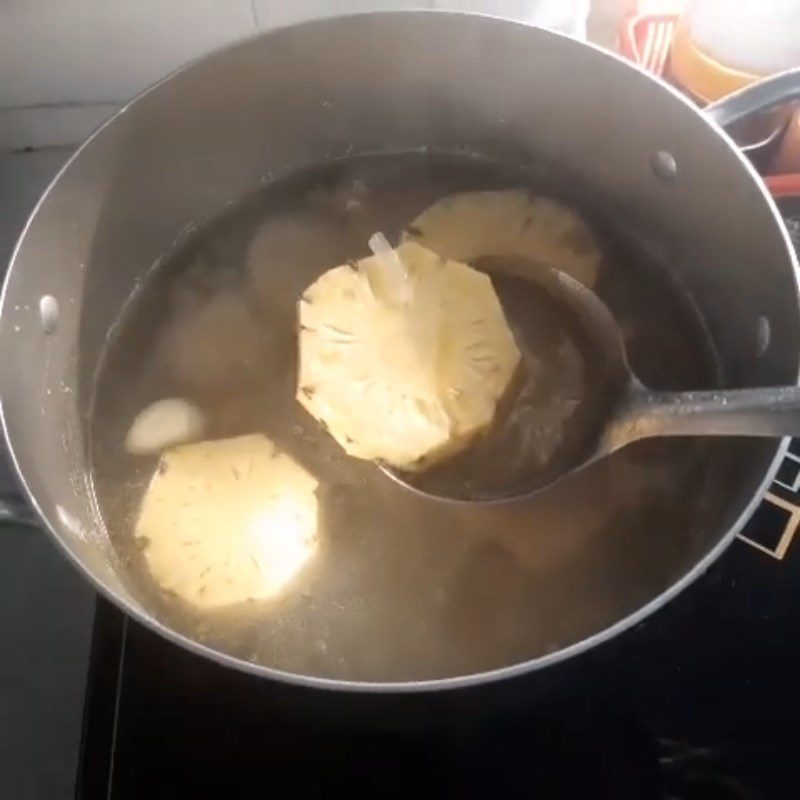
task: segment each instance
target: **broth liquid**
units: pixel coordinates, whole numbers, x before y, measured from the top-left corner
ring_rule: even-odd
[[[464,157],[401,154],[354,158],[301,171],[254,194],[205,225],[163,257],[141,283],[109,341],[96,378],[90,434],[94,484],[99,508],[132,589],[154,615],[181,631],[233,656],[291,672],[350,680],[391,681],[449,677],[502,666],[548,653],[604,628],[667,586],[691,559],[692,530],[702,523],[702,497],[709,471],[711,445],[700,441],[639,442],[539,497],[490,508],[442,504],[419,497],[391,481],[372,464],[350,459],[295,401],[296,302],[301,292],[327,268],[367,255],[367,238],[378,229],[395,242],[403,226],[434,201],[458,190],[533,187],[528,173],[519,167]],[[152,401],[170,395],[196,402],[210,418],[210,439],[262,431],[318,479],[321,522],[319,553],[280,598],[200,615],[153,583],[133,536],[138,506],[158,459],[130,457],[124,450],[125,433],[138,412]],[[597,291],[616,315],[626,335],[631,364],[645,382],[658,389],[708,388],[715,383],[713,364],[702,329],[689,304],[660,265],[652,263],[611,221],[592,218],[605,258]],[[579,392],[585,365],[562,342],[564,331],[547,331],[560,361],[560,392]],[[649,544],[653,536],[672,537],[669,558]]]

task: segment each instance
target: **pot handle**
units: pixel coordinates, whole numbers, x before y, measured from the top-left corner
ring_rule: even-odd
[[[0,526],[13,525],[21,526],[19,525],[38,527],[38,522],[35,514],[28,504],[23,500],[21,496],[10,494],[4,494],[0,496]]]
[[[23,525],[37,526],[38,522],[34,511],[26,501],[22,492],[16,488],[16,481],[8,459],[8,455],[1,442],[0,445],[0,526]]]
[[[750,115],[771,109],[794,100],[800,100],[800,67],[770,77],[750,85],[711,104],[704,109],[707,116],[719,126],[725,128]]]

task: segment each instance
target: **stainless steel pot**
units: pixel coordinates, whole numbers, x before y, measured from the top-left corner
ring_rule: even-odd
[[[671,265],[704,318],[729,386],[783,385],[797,381],[800,346],[797,265],[777,211],[754,171],[719,127],[800,93],[800,75],[785,75],[736,96],[702,114],[670,88],[606,52],[547,31],[488,17],[446,13],[403,12],[338,18],[284,29],[226,48],[170,76],[132,102],[83,144],[45,193],[19,241],[4,285],[0,331],[3,422],[10,450],[30,502],[63,551],[99,589],[127,613],[177,643],[223,663],[269,677],[334,688],[377,689],[430,689],[495,679],[552,664],[595,645],[636,623],[683,589],[723,551],[756,507],[786,448],[778,441],[745,441],[725,446],[723,491],[708,496],[703,521],[676,539],[657,532],[639,542],[651,568],[636,571],[627,544],[609,541],[603,557],[625,589],[626,601],[604,606],[601,585],[555,612],[582,623],[527,661],[440,679],[356,682],[289,673],[222,654],[159,621],[130,584],[99,523],[90,484],[85,435],[92,378],[107,335],[138,279],[187,227],[291,168],[355,153],[429,148],[548,160],[581,184],[600,204],[617,209]],[[496,525],[532,531],[553,508],[571,501],[557,494],[546,508],[494,510]],[[564,559],[564,578],[569,581],[584,567],[580,547]]]

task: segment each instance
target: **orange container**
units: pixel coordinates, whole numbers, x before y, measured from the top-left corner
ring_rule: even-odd
[[[686,21],[682,19],[676,27],[672,41],[670,59],[670,71],[674,80],[702,103],[710,103],[745,87],[761,78],[762,76],[737,70],[722,64],[701,50],[691,38]]]

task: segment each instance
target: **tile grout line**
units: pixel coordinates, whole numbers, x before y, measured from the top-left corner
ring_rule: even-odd
[[[125,102],[124,100],[107,100],[77,101],[63,101],[48,103],[14,104],[10,105],[0,105],[0,113],[5,112],[27,110],[43,110],[85,108],[91,108],[99,106],[119,106]]]
[[[250,7],[253,25],[254,25],[254,32],[258,32],[261,28],[256,2],[256,0],[250,0]]]

